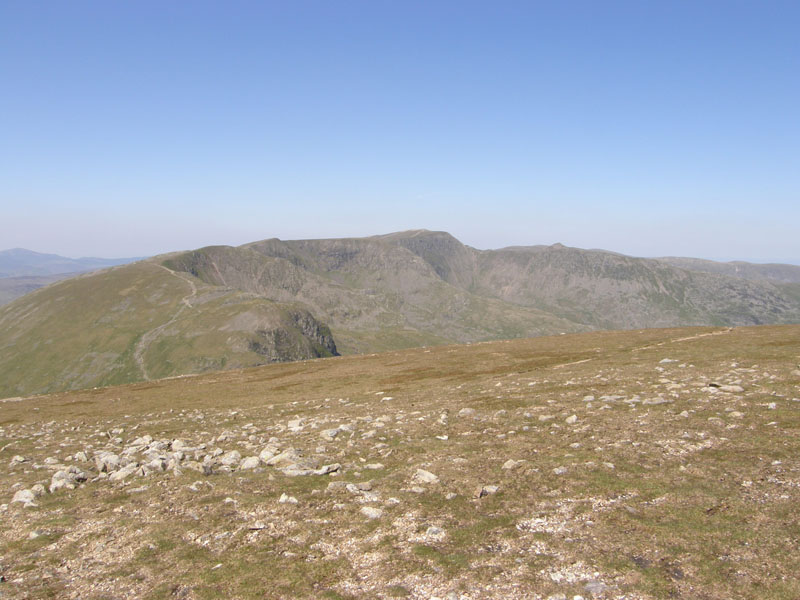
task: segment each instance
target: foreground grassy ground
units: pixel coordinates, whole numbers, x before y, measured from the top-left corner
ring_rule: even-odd
[[[798,598],[800,563],[800,325],[745,328],[696,328],[594,333],[317,360],[0,403],[0,598],[575,598]],[[71,469],[87,480],[23,502],[10,502],[19,491],[52,486],[54,474]],[[123,478],[101,464],[109,453],[130,464],[131,473]],[[270,460],[276,456],[294,456],[290,465]],[[313,474],[326,464],[332,472]]]

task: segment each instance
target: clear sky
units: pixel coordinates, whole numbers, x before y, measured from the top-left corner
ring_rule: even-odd
[[[0,14],[0,249],[17,247],[72,256],[139,256],[212,244],[238,244],[274,236],[286,239],[369,235],[413,228],[446,230],[475,248],[556,243],[648,256],[669,255],[800,262],[800,2],[746,1],[454,1],[147,1],[114,2],[2,0]]]

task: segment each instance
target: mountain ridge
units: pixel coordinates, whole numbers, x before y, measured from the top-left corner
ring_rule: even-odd
[[[237,246],[213,246],[171,253],[67,280],[39,290],[0,309],[0,395],[16,395],[169,376],[337,354],[360,354],[420,346],[507,339],[594,330],[697,325],[726,326],[800,322],[800,284],[743,276],[703,271],[705,263],[671,264],[664,259],[643,259],[606,251],[584,250],[559,244],[487,250],[472,249],[444,231],[412,230],[361,238],[286,240],[270,238]]]
[[[107,258],[91,257],[71,258],[49,253],[42,253],[22,248],[13,248],[0,251],[0,277],[29,276],[42,276],[81,272],[100,269],[141,260],[143,257],[129,258]]]

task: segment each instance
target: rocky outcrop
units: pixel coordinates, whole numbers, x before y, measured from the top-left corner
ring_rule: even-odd
[[[684,261],[683,268],[658,259],[644,259],[559,245],[480,250],[468,247],[447,233],[418,230],[366,238],[283,241],[272,239],[237,247],[215,246],[160,257],[61,282],[0,308],[0,397],[20,396],[260,365],[267,363],[425,346],[581,332],[597,329],[622,329],[703,325],[728,326],[800,322],[800,287],[790,276],[797,268],[768,269],[771,280],[730,276],[731,268],[714,269]]]

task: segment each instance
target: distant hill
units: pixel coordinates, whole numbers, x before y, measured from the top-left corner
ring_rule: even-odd
[[[475,250],[446,233],[417,230],[365,238],[283,241],[271,238],[237,247],[215,246],[171,254],[56,283],[0,308],[0,395],[14,396],[331,355],[365,353],[427,345],[527,337],[602,329],[622,329],[701,325],[733,325],[800,323],[800,284],[765,278],[749,278],[699,270],[694,263],[679,267],[664,259],[641,259],[604,251],[569,248],[561,245]]]
[[[71,273],[42,276],[24,276],[4,277],[0,278],[0,306],[1,306],[34,290],[54,282],[75,275]]]
[[[124,258],[114,259],[87,257],[74,259],[52,254],[44,254],[20,248],[0,251],[0,277],[37,276],[45,276],[59,274],[85,272],[133,262],[142,258]]]
[[[52,254],[43,254],[20,248],[0,251],[0,306],[41,287],[79,273],[101,269],[141,260],[141,258],[128,258],[112,259],[87,257],[74,259]]]

